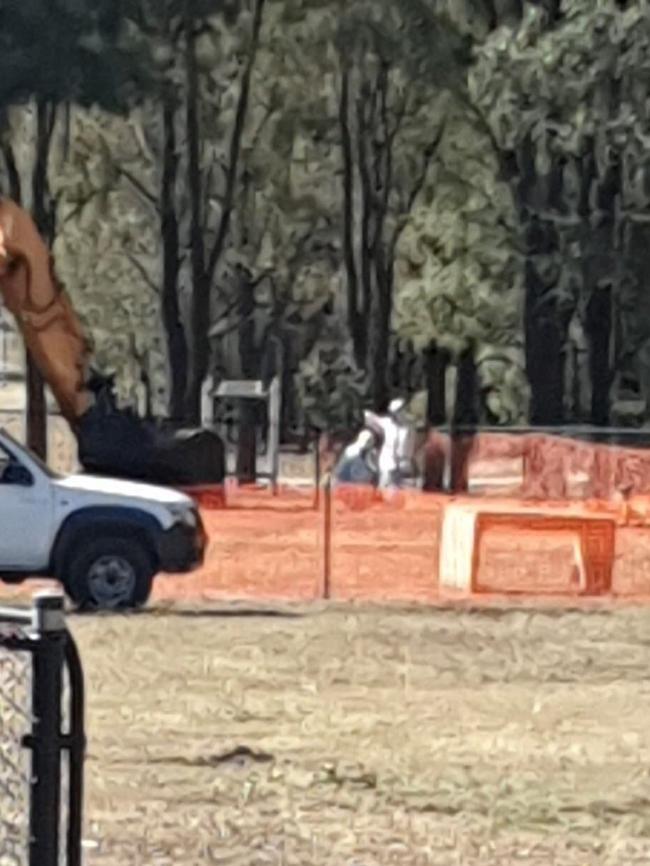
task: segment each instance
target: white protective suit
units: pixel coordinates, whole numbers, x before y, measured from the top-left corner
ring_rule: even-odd
[[[400,414],[406,402],[398,399],[391,402],[387,416],[381,416],[371,412],[364,412],[364,423],[371,429],[381,430],[382,444],[378,457],[379,479],[379,488],[384,489],[399,487],[401,479],[401,468],[406,457],[406,445],[409,434],[409,427],[401,423]]]

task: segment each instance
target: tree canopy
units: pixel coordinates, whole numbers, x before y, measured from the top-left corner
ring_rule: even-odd
[[[147,64],[142,62],[142,52],[146,51],[146,42],[135,37],[135,22],[138,11],[137,0],[6,0],[0,11],[0,104],[6,106],[20,104],[34,96],[52,103],[72,102],[79,105],[90,106],[98,103],[110,111],[127,110],[129,98],[137,94],[148,79]]]
[[[640,0],[380,0],[285,0],[124,2],[56,0],[56,9],[33,1],[2,6],[7,73],[0,86],[8,120],[2,141],[6,189],[18,175],[26,201],[38,187],[65,281],[92,332],[102,364],[118,370],[123,395],[132,395],[144,376],[158,412],[195,421],[198,385],[207,371],[230,378],[283,375],[283,436],[309,416],[311,426],[350,424],[362,405],[380,410],[392,395],[428,392],[441,405],[428,418],[448,419],[447,368],[457,369],[461,384],[473,367],[479,388],[476,417],[496,423],[641,422],[650,417],[650,311],[645,288],[648,240],[647,80],[650,11]],[[27,151],[42,157],[45,134],[47,186],[36,184]],[[44,41],[21,49],[29,34],[42,30]]]

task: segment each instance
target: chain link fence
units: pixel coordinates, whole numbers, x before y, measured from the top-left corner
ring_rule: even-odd
[[[83,787],[83,761],[85,752],[83,673],[76,646],[65,624],[62,595],[42,592],[35,597],[32,609],[0,608],[0,866],[80,866]]]
[[[22,745],[23,738],[31,731],[33,721],[30,710],[32,685],[31,680],[31,658],[28,652],[6,648],[3,644],[6,637],[6,625],[0,624],[0,850],[0,866],[28,866],[26,842],[29,834],[29,755]]]

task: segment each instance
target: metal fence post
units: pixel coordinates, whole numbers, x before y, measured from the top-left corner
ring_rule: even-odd
[[[332,525],[332,477],[330,472],[326,478],[324,488],[324,504],[323,527],[324,544],[323,559],[323,598],[327,600],[331,598],[331,579]]]
[[[322,475],[321,466],[321,438],[318,434],[314,439],[315,446],[314,453],[314,480],[315,484],[314,495],[314,500],[313,507],[315,511],[318,511],[320,507],[321,493],[321,479]]]
[[[34,644],[33,650],[32,699],[33,728],[26,743],[31,749],[31,792],[29,862],[30,866],[59,866],[59,836],[61,801],[61,711],[66,630],[62,594],[42,593],[34,598],[32,629]]]
[[[84,765],[86,744],[85,727],[85,694],[83,670],[76,644],[73,640],[67,640],[65,654],[71,689],[70,698],[70,732],[66,746],[69,752],[69,786],[67,846],[68,856],[67,866],[82,866],[82,853],[81,849],[84,781]]]

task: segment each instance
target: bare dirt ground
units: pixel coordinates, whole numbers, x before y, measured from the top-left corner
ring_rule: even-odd
[[[596,866],[650,863],[650,609],[587,612],[410,610],[303,606],[274,616],[227,610],[154,609],[131,617],[71,617],[71,624],[82,653],[87,677],[89,749],[85,829],[87,866],[222,864],[308,866],[507,866]]]

